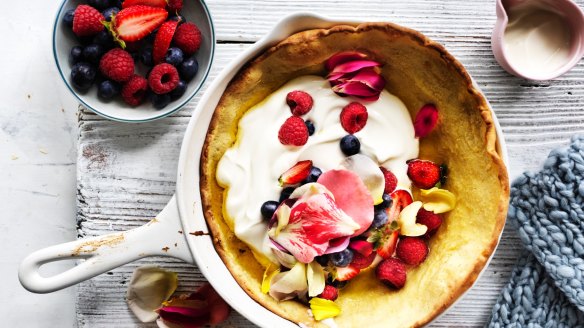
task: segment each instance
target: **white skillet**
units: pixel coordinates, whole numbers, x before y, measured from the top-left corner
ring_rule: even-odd
[[[216,252],[203,215],[199,185],[200,171],[200,157],[207,130],[214,110],[227,85],[243,65],[269,47],[293,33],[308,29],[325,28],[344,23],[354,25],[360,22],[337,21],[311,14],[298,13],[286,17],[276,24],[271,32],[245,51],[228,65],[214,81],[200,101],[191,119],[184,137],[179,159],[176,194],[157,217],[144,226],[129,231],[75,241],[46,248],[32,253],[22,261],[19,271],[19,278],[22,285],[29,291],[39,293],[47,293],[65,288],[138,259],[149,256],[171,256],[197,265],[200,270],[217,291],[233,308],[255,324],[264,327],[297,327],[297,325],[276,315],[251,299],[237,283]],[[64,259],[85,259],[71,269],[53,276],[46,277],[40,276],[39,269],[43,264]],[[507,156],[501,129],[495,118],[500,150],[506,162]],[[195,236],[188,233],[201,232]]]

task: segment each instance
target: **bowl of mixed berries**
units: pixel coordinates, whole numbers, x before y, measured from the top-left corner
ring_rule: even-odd
[[[60,6],[54,26],[53,37],[53,52],[58,69],[66,85],[83,106],[109,119],[125,122],[145,122],[168,116],[186,105],[202,86],[209,73],[214,53],[215,39],[212,21],[204,1],[161,0],[66,0]]]

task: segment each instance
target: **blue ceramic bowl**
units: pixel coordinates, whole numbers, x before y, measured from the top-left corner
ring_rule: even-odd
[[[109,102],[99,99],[97,95],[97,85],[93,85],[89,91],[81,92],[75,89],[70,80],[71,66],[68,61],[69,54],[72,47],[80,44],[70,28],[62,22],[63,15],[70,9],[76,8],[80,4],[84,4],[84,1],[76,0],[64,0],[59,8],[54,24],[53,35],[53,53],[58,70],[64,82],[73,95],[80,101],[83,106],[108,119],[123,122],[145,122],[155,120],[169,115],[184,107],[200,89],[208,76],[213,59],[215,48],[215,35],[213,23],[208,8],[203,0],[191,0],[185,1],[181,14],[187,21],[195,23],[200,29],[202,36],[201,47],[195,55],[199,64],[199,72],[188,85],[185,93],[179,98],[160,110],[154,108],[149,101],[145,100],[143,104],[136,107],[132,107],[125,103],[119,96]],[[136,73],[145,76],[148,68],[137,63]]]

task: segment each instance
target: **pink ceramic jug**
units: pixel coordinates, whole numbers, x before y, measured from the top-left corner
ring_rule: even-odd
[[[548,80],[560,76],[575,66],[584,55],[584,14],[577,4],[570,0],[497,0],[496,5],[497,20],[492,37],[492,50],[498,63],[509,73],[530,80]],[[510,29],[514,29],[515,34],[511,35]],[[567,41],[561,44],[562,37]],[[535,36],[529,33],[541,34]],[[544,49],[549,44],[550,49]],[[553,64],[549,63],[553,58]]]

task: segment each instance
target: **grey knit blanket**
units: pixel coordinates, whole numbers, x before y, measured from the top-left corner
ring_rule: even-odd
[[[545,162],[542,170],[537,173],[525,173],[514,181],[512,185],[508,218],[516,228],[526,250],[514,269],[510,283],[504,288],[494,308],[488,327],[540,327],[561,328],[584,327],[584,136],[573,137],[569,147],[552,151]]]

